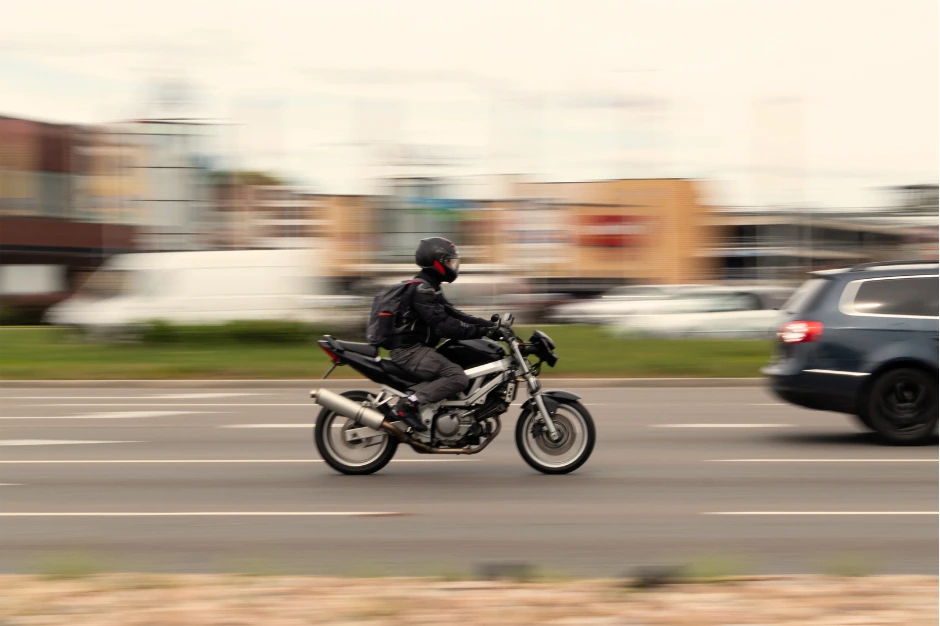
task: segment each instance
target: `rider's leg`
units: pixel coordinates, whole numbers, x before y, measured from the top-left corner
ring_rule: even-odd
[[[411,397],[399,403],[398,410],[407,423],[417,430],[427,430],[425,426],[418,420],[421,405],[438,402],[464,389],[469,385],[469,381],[462,368],[452,362],[433,349],[426,346],[419,345],[392,351],[390,356],[394,362],[417,378],[429,382],[423,388]]]

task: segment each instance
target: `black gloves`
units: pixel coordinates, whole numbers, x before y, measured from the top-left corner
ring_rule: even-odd
[[[492,326],[480,325],[476,327],[478,332],[478,337],[482,338],[486,338],[491,337],[491,333],[499,327],[494,325]]]
[[[507,338],[511,336],[507,328],[497,325],[487,329],[486,333],[486,337],[498,340]]]

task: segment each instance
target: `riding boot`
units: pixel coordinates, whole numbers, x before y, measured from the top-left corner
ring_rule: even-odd
[[[412,402],[406,398],[401,398],[396,406],[395,411],[399,418],[403,420],[407,425],[416,431],[423,432],[428,430],[428,427],[421,421],[418,407]]]

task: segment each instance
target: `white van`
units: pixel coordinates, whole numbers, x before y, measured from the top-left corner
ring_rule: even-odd
[[[314,249],[163,252],[118,255],[108,260],[81,285],[75,295],[50,309],[46,316],[47,323],[102,329],[159,319],[178,324],[207,324],[241,320],[267,320],[327,322],[346,319],[344,308],[352,303],[326,293],[326,281],[314,275],[322,265],[320,249]]]

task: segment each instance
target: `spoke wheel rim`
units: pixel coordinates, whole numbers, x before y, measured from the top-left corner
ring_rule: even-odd
[[[353,467],[360,467],[372,463],[381,457],[389,444],[388,436],[383,432],[380,443],[368,442],[364,440],[354,441],[347,441],[346,434],[349,430],[362,427],[362,425],[350,419],[336,413],[331,413],[326,417],[328,421],[325,427],[323,441],[330,454],[336,459],[346,465]]]
[[[544,427],[544,423],[539,413],[530,413],[524,427],[523,445],[528,455],[542,465],[552,468],[562,468],[575,462],[582,456],[588,444],[586,422],[580,412],[565,404],[559,406],[552,418],[560,437],[558,441],[552,441]]]

